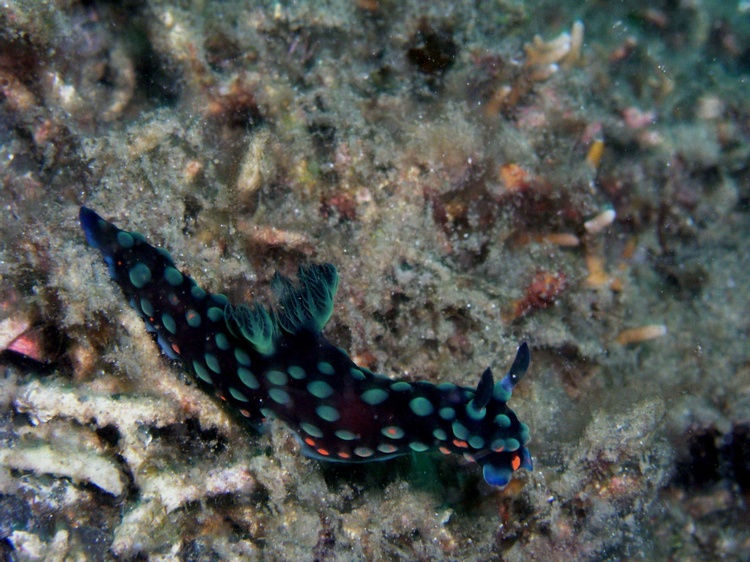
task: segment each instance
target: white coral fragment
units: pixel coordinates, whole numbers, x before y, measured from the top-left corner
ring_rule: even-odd
[[[88,451],[64,449],[56,449],[49,445],[36,445],[36,446],[7,449],[0,451],[0,465],[16,470],[31,471],[40,474],[49,474],[71,478],[74,482],[88,482],[115,496],[119,496],[123,493],[125,486],[122,475],[114,462]]]

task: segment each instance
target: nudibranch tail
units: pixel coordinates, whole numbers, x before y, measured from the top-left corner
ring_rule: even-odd
[[[296,435],[303,453],[317,459],[347,463],[383,460],[415,452],[438,450],[446,454],[455,453],[482,465],[485,481],[494,486],[505,486],[518,468],[531,469],[528,428],[507,405],[512,390],[528,368],[530,356],[527,344],[523,342],[506,376],[495,384],[491,369],[485,369],[475,390],[446,383],[436,385],[422,381],[394,380],[356,365],[346,352],[328,342],[321,332],[331,316],[339,278],[335,268],[330,263],[300,267],[296,282],[277,274],[271,283],[279,303],[271,309],[258,304],[232,306],[224,295],[208,293],[177,268],[167,252],[149,245],[142,235],[122,230],[83,206],[79,218],[88,242],[102,253],[110,274],[168,357],[180,361],[206,391],[212,392],[256,426],[271,415],[284,421]]]

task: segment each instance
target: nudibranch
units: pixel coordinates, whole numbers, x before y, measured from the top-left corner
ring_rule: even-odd
[[[338,282],[337,270],[330,264],[300,266],[296,282],[276,273],[271,285],[278,301],[275,306],[231,304],[224,295],[208,293],[178,269],[167,251],[151,246],[141,234],[121,230],[86,207],[80,208],[80,221],[88,243],[101,252],[113,279],[168,357],[180,361],[205,391],[216,394],[256,427],[271,415],[284,421],[297,437],[303,453],[318,460],[350,463],[383,460],[410,453],[438,450],[446,454],[455,453],[482,466],[484,479],[492,486],[504,487],[518,468],[533,468],[528,448],[529,430],[507,405],[512,390],[526,372],[531,358],[527,343],[522,343],[506,376],[495,384],[490,368],[485,369],[475,390],[448,383],[436,384],[420,381],[395,380],[356,365],[345,351],[331,344],[321,333],[331,315]]]

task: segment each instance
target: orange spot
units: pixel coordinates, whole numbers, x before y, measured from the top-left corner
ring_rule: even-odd
[[[585,281],[586,285],[594,288],[603,286],[608,284],[612,281],[605,269],[604,260],[603,256],[597,252],[588,251],[585,259],[588,272],[588,276]]]
[[[398,430],[395,428],[388,428],[386,431],[387,434],[393,436],[394,436],[398,435]]]
[[[457,439],[454,439],[453,442],[454,446],[458,447],[459,448],[468,448],[469,445],[468,444],[466,441],[462,441]]]
[[[538,239],[561,247],[575,247],[581,244],[579,237],[572,233],[564,232],[552,232],[538,236]]]
[[[179,346],[175,343],[174,342],[171,346],[174,352],[179,355],[180,354],[180,350]]]
[[[627,345],[640,343],[662,337],[666,335],[668,330],[666,326],[662,324],[655,324],[643,326],[637,328],[627,329],[618,334],[615,341],[621,345]]]
[[[242,416],[249,418],[250,416],[250,412],[244,409],[241,409],[239,410]]]
[[[328,450],[321,448],[320,448],[316,450],[320,455],[325,456],[329,456],[330,454]]]
[[[515,471],[520,467],[521,463],[521,459],[519,455],[514,455],[514,456],[511,462],[512,469]]]
[[[601,161],[604,150],[604,142],[601,140],[595,140],[590,147],[586,157],[586,161],[589,166],[593,171],[597,170]]]
[[[445,447],[441,446],[438,448],[440,452],[446,455],[450,455],[451,453],[451,451]]]
[[[463,455],[466,460],[473,463],[474,462],[476,462],[475,458],[471,455],[468,453],[464,453]]]
[[[307,436],[304,440],[304,441],[308,446],[313,447],[315,446],[315,442],[312,438],[308,437]]]
[[[622,253],[622,259],[627,260],[631,260],[634,256],[638,248],[637,239],[635,238],[630,238],[626,243]],[[622,267],[625,267],[625,264],[621,264]]]
[[[351,458],[351,455],[348,453],[341,451],[337,453],[340,458],[347,459]]]
[[[511,163],[500,166],[500,177],[505,186],[508,191],[517,191],[525,189],[529,187],[529,175],[522,167],[515,163]]]

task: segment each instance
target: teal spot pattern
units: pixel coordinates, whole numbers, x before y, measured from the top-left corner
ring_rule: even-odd
[[[181,285],[183,281],[183,276],[176,268],[172,267],[166,267],[164,271],[164,277],[167,282],[172,286],[176,287]]]
[[[361,396],[362,401],[372,406],[378,405],[385,401],[388,397],[388,392],[382,389],[378,388],[373,388],[362,393]]]
[[[117,241],[120,246],[126,249],[132,248],[135,242],[133,236],[129,233],[124,231],[120,231],[117,235]]]
[[[215,355],[209,353],[205,353],[204,356],[206,363],[211,370],[218,374],[222,371],[221,370],[219,362]]]
[[[329,384],[324,381],[315,381],[307,384],[307,389],[309,393],[318,398],[323,399],[330,397],[334,392],[333,388]]]
[[[337,421],[340,417],[339,411],[335,408],[331,406],[327,405],[321,405],[316,408],[316,412],[319,417],[324,420],[329,422],[333,422]]]
[[[416,415],[422,417],[428,416],[433,413],[434,409],[433,405],[427,398],[421,397],[416,397],[409,402],[409,406],[412,412]]]
[[[251,360],[249,354],[240,348],[236,347],[234,351],[235,357],[239,364],[246,366],[246,367],[251,365]]]
[[[176,323],[174,319],[171,315],[167,313],[163,313],[161,318],[163,326],[172,334],[176,334],[177,330]]]
[[[213,380],[209,373],[202,364],[200,364],[197,360],[193,360],[193,367],[198,377],[205,382],[209,384],[213,384]]]
[[[247,369],[243,367],[238,367],[237,372],[238,376],[244,385],[253,390],[257,390],[260,386],[258,381],[252,372]]]
[[[138,263],[129,270],[129,279],[132,285],[139,289],[143,288],[146,284],[150,282],[152,275],[150,269],[144,263]]]

